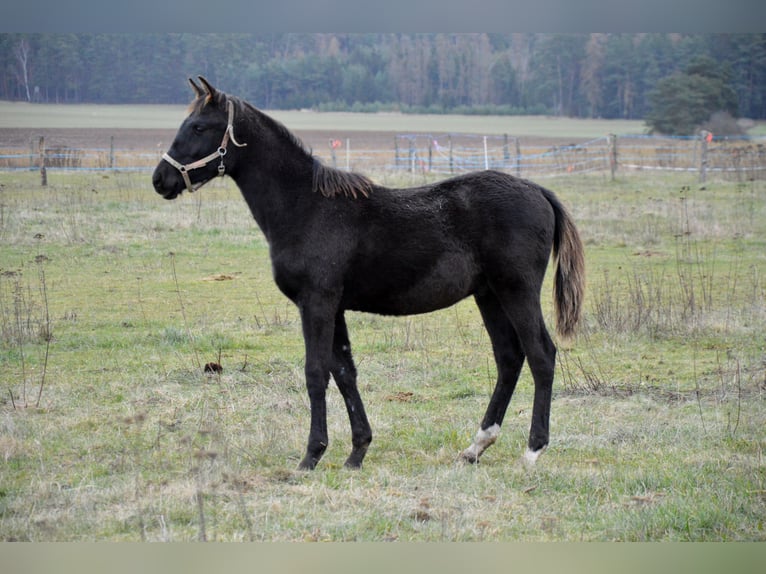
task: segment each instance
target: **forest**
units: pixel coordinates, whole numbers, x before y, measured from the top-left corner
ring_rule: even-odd
[[[224,90],[241,96],[262,108],[435,113],[516,114],[542,114],[578,117],[641,119],[651,114],[653,97],[661,80],[677,76],[703,58],[711,75],[722,80],[733,98],[729,110],[735,117],[766,119],[766,34],[718,34],[616,33],[560,34],[529,33],[415,34],[163,34],[0,34],[0,99],[56,103],[132,103],[177,104],[187,102],[191,95],[185,78],[203,75]]]

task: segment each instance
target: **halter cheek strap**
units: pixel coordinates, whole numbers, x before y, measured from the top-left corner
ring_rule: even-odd
[[[215,159],[220,158],[220,163],[218,166],[218,175],[222,177],[225,173],[225,167],[223,159],[227,152],[227,147],[229,140],[237,147],[245,147],[248,143],[239,143],[234,136],[233,129],[234,106],[232,100],[227,100],[228,118],[227,126],[221,143],[217,150],[201,159],[187,164],[182,164],[173,158],[167,153],[163,154],[162,158],[180,172],[186,185],[187,190],[192,193],[207,182],[199,182],[196,186],[192,185],[188,172],[205,166]]]

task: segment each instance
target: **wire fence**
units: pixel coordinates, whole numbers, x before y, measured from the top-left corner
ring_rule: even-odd
[[[536,178],[573,173],[608,172],[614,177],[618,171],[680,171],[698,174],[700,180],[705,181],[707,177],[741,181],[766,178],[766,138],[715,138],[707,131],[695,137],[661,137],[657,136],[609,135],[581,143],[555,146],[523,142],[520,138],[510,138],[506,136],[448,136],[446,142],[420,135],[398,135],[394,163],[389,168],[414,172],[419,171],[450,174],[483,169],[500,169],[523,177]]]
[[[766,178],[766,138],[717,138],[705,131],[695,137],[672,137],[621,135],[610,135],[584,142],[565,145],[549,145],[536,140],[497,135],[448,134],[436,136],[425,134],[398,134],[393,139],[393,146],[386,149],[369,146],[369,140],[360,137],[361,145],[351,138],[330,140],[326,150],[314,150],[315,154],[327,163],[341,169],[360,171],[393,171],[449,175],[484,169],[502,170],[522,177],[539,178],[560,175],[605,172],[614,177],[621,171],[669,171],[695,173],[702,182],[711,177],[727,180],[744,181]],[[40,170],[43,178],[48,170],[73,171],[150,171],[159,163],[163,149],[144,150],[111,148],[84,149],[58,145],[46,148],[43,137],[30,142],[29,148],[23,149],[0,146],[0,170]]]
[[[461,134],[444,137],[440,140],[428,136],[416,135],[398,135],[393,164],[389,169],[432,172],[445,175],[485,169],[498,169],[525,177],[609,170],[609,138],[605,137],[578,144],[553,146],[537,143],[525,142],[520,138],[513,138],[506,136],[475,136]]]

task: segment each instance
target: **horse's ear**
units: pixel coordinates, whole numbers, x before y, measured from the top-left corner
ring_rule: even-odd
[[[192,78],[189,78],[188,80],[194,92],[196,98],[198,98],[205,94],[204,93],[202,88],[196,84]]]
[[[218,92],[203,76],[198,76],[198,80],[199,79],[207,95],[208,101],[215,101],[217,96]]]

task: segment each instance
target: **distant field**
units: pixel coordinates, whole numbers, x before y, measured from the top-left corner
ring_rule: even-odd
[[[645,132],[644,121],[612,120],[591,120],[537,116],[473,116],[451,115],[414,115],[391,113],[367,114],[358,113],[295,111],[269,111],[271,115],[292,129],[299,131],[338,129],[348,131],[428,132],[433,133],[443,132],[489,134],[507,133],[516,136],[595,138],[611,133],[624,134],[640,134]],[[105,128],[120,129],[176,129],[185,116],[186,106],[150,105],[56,105],[0,101],[0,128],[55,129],[68,128],[91,129]]]

